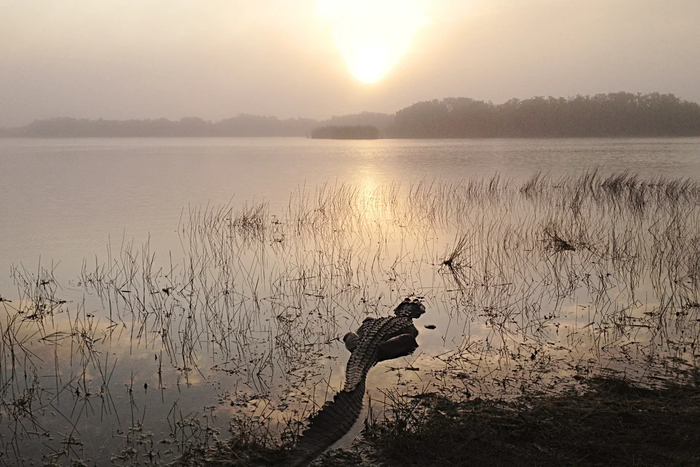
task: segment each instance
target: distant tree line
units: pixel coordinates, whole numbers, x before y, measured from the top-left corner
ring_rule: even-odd
[[[390,114],[363,112],[358,114],[337,116],[321,121],[305,118],[280,119],[273,116],[260,116],[245,114],[215,122],[208,121],[195,117],[186,117],[176,121],[165,119],[120,120],[90,119],[78,119],[66,117],[38,120],[19,128],[0,128],[0,137],[78,138],[83,137],[260,137],[280,136],[285,137],[299,137],[310,136],[313,130],[320,126],[362,126],[371,125],[381,130],[393,122],[394,116]]]
[[[578,96],[566,98],[536,97],[524,100],[512,99],[500,105],[468,98],[449,98],[416,103],[399,111],[394,115],[370,112],[341,116],[322,121],[304,118],[280,119],[276,117],[243,114],[216,122],[207,121],[194,117],[188,117],[175,121],[165,119],[145,120],[96,120],[65,118],[56,118],[36,121],[24,127],[0,129],[0,137],[229,137],[252,136],[289,136],[336,137],[340,136],[312,136],[316,128],[323,135],[324,127],[372,127],[386,138],[478,138],[501,137],[622,137],[645,136],[700,136],[700,104],[681,100],[672,94],[637,94],[620,92],[590,96]]]
[[[360,113],[340,116],[334,116],[327,120],[320,122],[319,125],[332,126],[374,126],[381,132],[394,122],[394,115],[390,114],[371,112],[365,112]]]
[[[28,137],[195,137],[280,136],[306,136],[319,122],[312,119],[297,118],[281,120],[275,117],[241,114],[236,117],[213,122],[194,117],[183,118],[178,121],[172,121],[164,118],[151,120],[97,120],[66,118],[55,118],[35,121],[27,126],[13,129],[6,129],[3,136]]]
[[[316,128],[311,132],[311,138],[316,139],[376,139],[380,138],[380,132],[377,127],[369,125],[343,126],[332,126],[327,126]]]
[[[448,98],[417,103],[396,113],[394,123],[385,130],[385,136],[392,138],[459,138],[520,137],[593,137],[674,136],[700,136],[700,105],[682,100],[671,94],[637,94],[621,92],[591,96],[577,96],[568,98],[538,97],[524,100],[512,99],[499,105],[467,98]]]
[[[353,126],[372,125],[382,129],[393,122],[394,116],[390,114],[363,112],[361,113],[334,117],[321,121],[305,118],[280,119],[273,116],[260,116],[245,114],[215,122],[208,121],[195,117],[186,117],[176,121],[165,119],[122,120],[88,119],[78,119],[66,117],[38,120],[19,128],[0,128],[0,137],[58,138],[103,137],[274,137],[299,137],[310,136],[313,130],[320,126],[339,126],[346,125]]]

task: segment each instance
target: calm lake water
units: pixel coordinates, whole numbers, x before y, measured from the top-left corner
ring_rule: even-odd
[[[623,372],[644,381],[681,375],[695,367],[700,355],[700,138],[676,139],[444,140],[321,141],[294,138],[252,139],[122,139],[0,140],[0,293],[1,437],[7,464],[83,460],[91,464],[131,464],[170,459],[183,451],[227,437],[228,422],[262,423],[276,431],[306,416],[341,387],[347,352],[338,339],[368,316],[385,316],[406,296],[422,297],[428,311],[418,322],[420,350],[411,357],[379,365],[370,374],[367,387],[374,400],[382,400],[382,391],[438,389],[463,396],[512,397],[527,391],[558,390],[599,371]]]
[[[103,253],[108,237],[114,242],[132,238],[143,239],[149,232],[154,243],[167,249],[177,247],[173,235],[183,208],[232,203],[236,208],[245,202],[268,201],[273,214],[280,214],[287,206],[290,194],[302,185],[310,189],[324,183],[349,183],[370,190],[387,183],[414,184],[422,179],[459,180],[500,174],[505,179],[524,179],[539,171],[558,174],[598,168],[603,174],[632,171],[643,177],[700,177],[700,138],[685,139],[421,140],[336,141],[293,138],[135,139],[64,139],[42,140],[0,139],[0,168],[4,176],[2,182],[0,237],[0,265],[22,262],[33,265],[41,255],[44,261],[55,260],[72,267],[83,258]]]

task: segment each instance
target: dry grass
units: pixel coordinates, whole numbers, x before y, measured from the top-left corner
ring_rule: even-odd
[[[315,461],[312,466],[362,467],[375,466],[588,466],[626,465],[645,466],[695,466],[700,464],[700,391],[697,381],[680,385],[671,384],[655,389],[638,386],[620,377],[606,376],[586,379],[578,389],[555,395],[522,398],[513,402],[487,401],[479,398],[458,402],[446,396],[428,392],[413,396],[394,394],[389,399],[389,417],[366,422],[364,436],[350,448],[330,451]],[[196,459],[189,457],[183,465],[255,466],[282,465],[285,451],[262,445],[242,435],[235,437]]]
[[[545,397],[521,399],[512,403],[506,403],[476,399],[458,403],[434,394],[411,398],[404,397],[393,403],[394,417],[374,424],[367,431],[368,443],[376,453],[376,460],[387,466],[461,466],[472,465],[487,466],[592,466],[601,465],[694,466],[700,464],[700,388],[695,384],[671,385],[658,389],[643,388],[621,378],[597,377],[584,382],[585,392],[570,391],[563,394]]]

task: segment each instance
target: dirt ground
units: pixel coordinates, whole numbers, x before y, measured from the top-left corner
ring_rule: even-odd
[[[371,466],[607,466],[700,466],[700,385],[695,383],[684,385],[668,385],[659,389],[643,388],[620,379],[608,378],[592,378],[583,385],[585,391],[574,391],[553,396],[533,397],[509,403],[476,399],[459,402],[434,394],[403,397],[393,403],[393,417],[368,423],[361,438],[351,448],[327,452],[311,465],[316,466],[362,467]],[[208,458],[207,465],[245,466],[278,465],[285,456],[282,452],[273,449],[257,450],[252,444],[245,446],[231,444],[214,456]]]

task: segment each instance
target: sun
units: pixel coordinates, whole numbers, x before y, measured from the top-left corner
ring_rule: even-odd
[[[425,14],[425,0],[319,0],[319,14],[332,24],[336,44],[345,59],[349,72],[358,80],[365,83],[373,83],[385,76],[404,54],[408,52],[414,33],[429,22]]]

